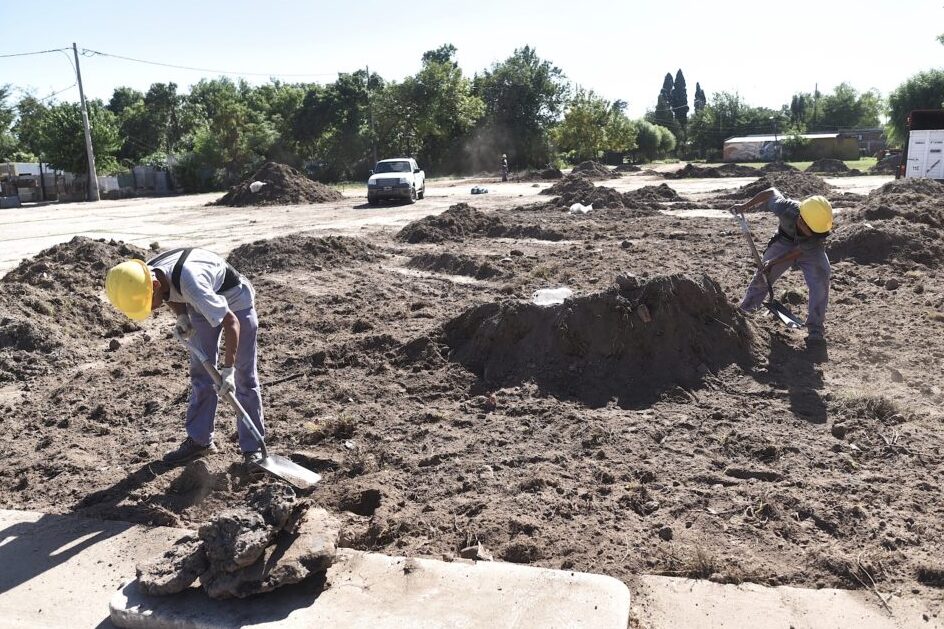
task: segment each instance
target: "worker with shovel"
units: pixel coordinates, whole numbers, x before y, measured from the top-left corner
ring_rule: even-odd
[[[106,277],[106,294],[113,305],[133,320],[143,320],[164,303],[177,315],[175,333],[192,347],[190,370],[192,390],[186,416],[187,437],[177,448],[166,453],[162,460],[169,465],[178,465],[216,451],[213,440],[217,398],[233,394],[260,435],[264,434],[263,413],[257,370],[257,316],[254,306],[254,290],[250,283],[221,257],[209,251],[194,248],[169,250],[146,262],[136,259],[123,262],[110,269]],[[256,439],[251,428],[240,421],[238,425],[239,445],[247,465],[251,466],[262,458],[260,439]],[[215,386],[213,375],[198,357],[200,353],[211,358],[208,363],[216,365],[221,332],[225,340],[222,367],[218,370],[219,386]]]
[[[762,267],[757,270],[740,305],[741,311],[748,312],[758,309],[771,291],[772,284],[791,267],[798,267],[803,273],[809,294],[808,314],[806,324],[808,331],[807,342],[822,343],[824,339],[824,327],[828,298],[831,269],[825,250],[825,240],[832,228],[833,214],[830,202],[822,196],[811,196],[802,201],[786,198],[777,188],[770,188],[759,193],[743,204],[736,204],[730,211],[737,216],[750,209],[763,207],[775,214],[779,220],[779,229],[769,242],[762,259]]]

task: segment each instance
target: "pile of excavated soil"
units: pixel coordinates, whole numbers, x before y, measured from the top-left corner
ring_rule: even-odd
[[[887,174],[892,175],[896,174],[900,164],[901,156],[899,153],[894,155],[888,155],[880,160],[873,166],[869,169],[869,173],[874,174]]]
[[[564,175],[560,169],[551,167],[543,170],[529,170],[515,177],[516,180],[521,181],[537,181],[561,179]]]
[[[830,260],[850,260],[860,264],[896,263],[910,266],[915,262],[931,267],[939,267],[944,257],[944,242],[941,231],[927,226],[906,221],[900,218],[889,220],[883,220],[866,223],[855,223],[839,226],[829,238],[827,249]]]
[[[532,238],[542,240],[559,241],[565,237],[562,233],[536,225],[505,224],[501,219],[484,213],[463,202],[451,207],[439,215],[428,216],[408,224],[397,234],[396,239],[410,244],[427,243],[439,243],[447,241],[461,242],[467,238],[482,236],[497,238]]]
[[[797,168],[785,162],[778,160],[767,163],[759,170],[763,173],[778,172],[798,172]]]
[[[734,177],[744,177],[755,176],[760,172],[756,168],[730,163],[715,167],[701,167],[690,163],[685,165],[682,169],[672,172],[668,172],[664,174],[665,178],[673,179],[692,178],[711,178]]]
[[[707,372],[735,363],[748,365],[752,360],[753,331],[731,305],[719,285],[706,276],[694,278],[683,275],[659,276],[634,287],[575,298],[549,308],[521,302],[490,303],[474,307],[443,326],[443,342],[451,348],[450,359],[472,370],[488,388],[512,386],[531,381],[556,397],[577,399],[595,408],[615,399],[624,407],[651,403],[665,390],[674,386],[697,387]]]
[[[481,280],[493,278],[502,275],[503,271],[497,267],[490,261],[469,256],[446,253],[435,254],[431,253],[426,253],[411,257],[408,266],[417,269],[455,275],[469,276]]]
[[[619,164],[614,168],[614,172],[622,173],[625,172],[637,172],[642,171],[640,167],[634,164]]]
[[[862,215],[866,219],[877,220],[900,217],[912,222],[923,223],[944,230],[944,185],[932,179],[907,178],[892,181],[873,191],[868,195]]]
[[[594,161],[589,160],[580,163],[573,167],[571,175],[579,174],[591,180],[598,180],[615,178],[621,175],[605,165]]]
[[[548,188],[540,191],[539,194],[544,195],[551,195],[555,196],[564,195],[571,193],[588,193],[595,187],[591,180],[587,177],[578,173],[569,173],[559,181]]]
[[[334,563],[341,523],[323,509],[313,507],[310,501],[297,499],[292,489],[285,485],[272,484],[250,496],[249,505],[227,510],[200,527],[198,534],[185,536],[160,557],[138,565],[137,574],[141,589],[150,595],[163,596],[176,594],[187,589],[198,580],[205,593],[212,599],[243,598],[267,592],[311,578],[320,577],[323,586],[325,571]]]
[[[237,207],[252,206],[306,204],[339,201],[343,199],[343,195],[335,189],[310,179],[304,174],[292,167],[274,162],[267,162],[250,177],[233,187],[214,204]],[[255,193],[251,191],[250,186],[256,180],[265,184]]]
[[[295,269],[302,270],[319,270],[323,268],[337,267],[361,261],[370,261],[378,255],[375,247],[358,238],[337,236],[317,237],[295,234],[269,239],[261,240],[239,246],[230,253],[227,261],[240,272],[250,277],[269,272]]]
[[[804,172],[813,173],[848,173],[850,170],[846,164],[840,160],[828,158],[824,158],[813,162],[806,168]]]
[[[70,364],[79,359],[96,343],[135,329],[135,325],[100,297],[104,289],[105,276],[109,267],[131,258],[147,258],[146,250],[120,242],[91,239],[77,236],[68,242],[56,245],[21,263],[0,280],[0,382],[22,380],[46,373],[55,367]]]
[[[624,199],[637,201],[660,202],[676,202],[687,201],[673,189],[664,183],[657,186],[647,186],[628,192],[624,194]]]
[[[828,196],[833,188],[821,178],[812,174],[801,172],[775,172],[766,174],[756,181],[746,185],[727,195],[723,198],[742,199],[749,199],[758,193],[772,187],[777,188],[787,197],[801,199],[814,195]]]
[[[484,213],[465,203],[460,203],[450,207],[439,215],[428,216],[408,224],[396,236],[397,240],[413,244],[420,243],[440,243],[446,241],[461,241],[466,238],[485,232],[501,223],[498,218]]]

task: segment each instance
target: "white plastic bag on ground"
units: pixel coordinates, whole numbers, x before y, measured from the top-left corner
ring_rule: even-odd
[[[533,292],[532,297],[532,303],[541,306],[546,306],[560,304],[573,295],[573,291],[566,287],[560,287],[549,289],[540,289]]]
[[[586,206],[580,203],[575,203],[569,208],[569,213],[574,214],[584,214],[588,213],[593,210],[592,203]]]
[[[249,184],[249,188],[252,193],[258,193],[261,188],[267,184],[261,181],[255,181]]]

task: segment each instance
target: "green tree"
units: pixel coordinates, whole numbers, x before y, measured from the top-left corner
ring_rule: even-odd
[[[659,130],[660,127],[645,120],[640,120],[636,122],[638,151],[645,160],[650,161],[656,158],[658,154],[662,136]]]
[[[887,125],[887,134],[891,142],[901,144],[907,140],[907,118],[911,111],[921,109],[938,109],[944,107],[944,70],[935,69],[919,73],[911,77],[891,93],[888,100],[889,119]]]
[[[11,86],[7,85],[0,85],[0,161],[12,161],[17,150],[17,143],[11,129],[15,116],[15,111],[13,106],[7,102],[12,90]]]
[[[508,153],[519,166],[542,166],[549,162],[548,131],[557,121],[566,102],[568,87],[562,71],[548,61],[541,59],[530,46],[515,50],[509,58],[497,64],[473,80],[473,93],[485,103],[485,113],[472,148],[477,154],[489,156],[488,164],[497,163],[498,155]]]
[[[611,106],[605,129],[605,142],[602,150],[624,155],[636,149],[638,132],[636,125],[624,114],[627,106],[625,101],[617,100]]]
[[[76,103],[59,103],[46,108],[40,124],[38,153],[54,168],[80,174],[88,173],[88,166],[83,123],[80,105]],[[114,173],[119,170],[116,157],[120,144],[119,129],[114,115],[100,100],[92,100],[87,102],[93,149],[95,153],[96,169],[99,175]]]
[[[27,95],[20,100],[16,107],[16,120],[13,131],[17,139],[18,145],[22,151],[42,158],[43,136],[44,136],[43,123],[48,107],[40,100],[33,96]]]
[[[845,128],[874,127],[879,125],[879,118],[882,108],[881,99],[875,90],[861,95],[847,83],[842,83],[835,88],[833,93],[823,97],[820,104],[821,116],[819,124],[823,127],[836,129]]]
[[[563,120],[554,130],[552,136],[559,150],[566,152],[574,163],[590,159],[597,159],[606,147],[607,141],[606,127],[612,118],[611,105],[592,91],[578,89],[566,109]]]
[[[686,83],[681,69],[678,69],[672,88],[670,101],[672,106],[675,119],[678,124],[684,133],[687,125],[687,118],[689,110]]]
[[[694,112],[697,114],[703,110],[707,104],[707,98],[705,94],[700,85],[700,83],[696,82],[696,88],[693,103]]]
[[[674,81],[671,73],[666,73],[663,84],[658,96],[656,107],[649,119],[654,124],[665,126],[670,126],[675,124],[675,117],[673,112],[672,97],[672,93],[674,85]]]
[[[120,117],[127,108],[138,102],[144,101],[144,94],[139,91],[129,87],[121,86],[113,90],[113,94],[107,106],[108,109],[117,116]]]

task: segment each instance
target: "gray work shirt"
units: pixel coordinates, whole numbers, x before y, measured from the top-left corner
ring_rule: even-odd
[[[183,251],[160,260],[154,264],[148,261],[148,266],[154,269],[160,269],[165,275],[170,285],[170,295],[168,301],[187,304],[192,307],[214,327],[219,326],[228,311],[237,312],[253,307],[254,303],[254,291],[247,279],[240,274],[240,284],[221,293],[216,292],[224,283],[227,267],[224,259],[212,252],[194,247],[184,262],[180,277],[180,293],[175,289],[171,280],[173,269]]]
[[[774,195],[767,201],[766,208],[779,218],[779,229],[774,238],[793,244],[805,251],[823,247],[828,233],[805,236],[797,230],[796,222],[799,216],[800,201],[786,197],[778,190],[774,188]]]

